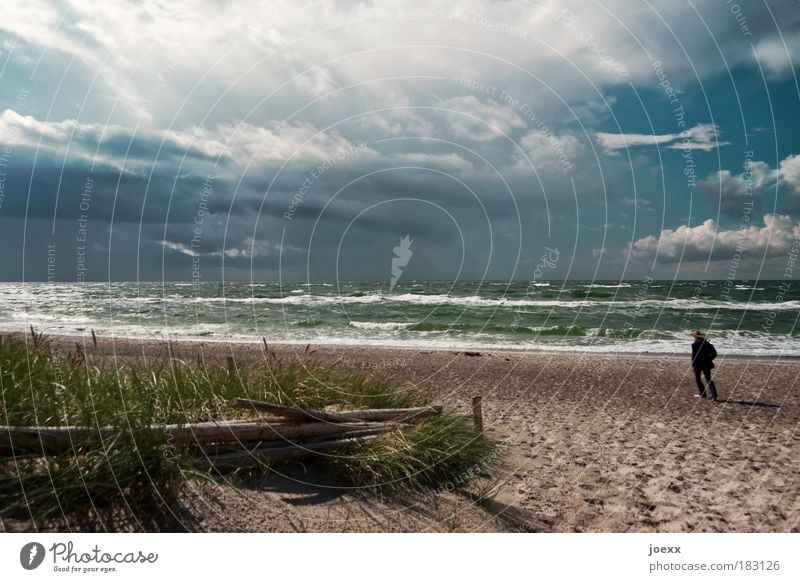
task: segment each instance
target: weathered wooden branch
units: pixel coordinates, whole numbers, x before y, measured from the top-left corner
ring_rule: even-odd
[[[413,408],[389,409],[372,409],[345,411],[338,412],[339,415],[352,421],[379,422],[404,422],[435,415],[441,414],[443,407],[439,405]]]
[[[369,424],[359,428],[348,429],[342,432],[305,437],[298,440],[287,439],[283,441],[272,440],[254,441],[234,443],[220,443],[203,445],[200,452],[205,455],[213,455],[225,453],[244,452],[265,447],[288,446],[304,447],[315,442],[333,440],[344,440],[359,437],[381,435],[396,429],[411,426],[400,424]],[[342,424],[333,426],[348,426]]]
[[[366,428],[386,431],[398,427],[391,423],[368,423],[364,422],[332,423],[307,422],[300,424],[266,422],[262,420],[254,421],[210,422],[190,424],[157,425],[142,429],[142,433],[148,433],[155,441],[173,444],[201,444],[219,442],[237,442],[302,439],[333,435]],[[94,428],[73,426],[51,427],[26,427],[0,426],[0,454],[57,454],[83,448],[102,440],[108,440],[125,431],[111,427]]]
[[[294,407],[288,407],[250,399],[235,398],[228,403],[233,407],[264,412],[281,417],[301,421],[318,421],[336,423],[347,422],[350,420],[337,413],[331,413],[322,411],[310,410]]]
[[[249,459],[267,457],[275,462],[307,456],[311,453],[368,438],[399,428],[408,428],[412,420],[441,413],[441,406],[394,409],[375,409],[329,412],[282,406],[260,401],[236,398],[230,404],[235,407],[265,412],[272,416],[245,420],[157,425],[133,429],[134,436],[152,439],[153,444],[178,444],[201,445],[207,462],[200,459],[198,467],[243,466],[257,462]],[[81,451],[122,435],[131,434],[130,430],[114,427],[58,426],[52,427],[0,426],[0,457],[31,455],[48,455]]]
[[[277,424],[261,422],[243,423],[235,425],[219,425],[215,423],[206,423],[176,428],[173,433],[173,437],[180,442],[198,443],[290,439],[315,437],[325,435],[332,435],[350,430],[369,427],[380,428],[387,430],[391,429],[393,425],[383,425],[376,427],[367,423],[341,423],[337,424],[317,423],[289,424]]]
[[[200,470],[214,469],[221,472],[233,469],[272,462],[283,462],[317,456],[339,450],[344,450],[364,444],[377,437],[379,435],[373,435],[344,439],[336,439],[304,444],[297,444],[285,446],[262,446],[249,450],[211,455],[195,460],[194,467]]]
[[[234,407],[244,409],[255,410],[268,413],[276,416],[298,420],[312,420],[335,423],[340,422],[364,421],[371,422],[400,422],[440,414],[442,410],[442,406],[431,406],[412,408],[390,409],[371,409],[333,412],[310,410],[294,407],[288,407],[250,399],[235,398],[229,404]]]
[[[33,453],[44,454],[55,454],[75,449],[82,449],[87,439],[111,439],[121,431],[110,427],[93,428],[73,426],[51,427],[0,426],[0,454],[7,456]]]

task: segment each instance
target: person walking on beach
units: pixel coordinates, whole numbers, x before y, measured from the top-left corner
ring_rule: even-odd
[[[714,347],[707,339],[706,335],[702,331],[696,330],[692,333],[695,341],[692,345],[692,365],[699,394],[696,397],[706,398],[706,387],[703,383],[701,377],[701,373],[706,377],[707,387],[710,392],[712,401],[718,401],[718,394],[713,380],[711,377],[711,369],[715,367],[713,361],[716,357],[717,353]]]

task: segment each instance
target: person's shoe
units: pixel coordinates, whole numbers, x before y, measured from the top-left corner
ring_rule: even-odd
[[[694,398],[701,398],[705,399],[706,397],[705,395],[697,394],[696,395],[695,393]]]

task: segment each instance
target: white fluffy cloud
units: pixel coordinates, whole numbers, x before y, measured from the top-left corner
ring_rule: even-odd
[[[556,173],[569,173],[574,167],[574,161],[582,149],[581,141],[571,133],[557,134],[534,130],[521,137],[520,144],[537,172]],[[529,163],[520,156],[516,167],[526,169]]]
[[[755,55],[761,65],[770,77],[780,78],[789,75],[793,71],[792,62],[797,63],[800,59],[800,35],[784,34],[784,36],[771,36],[760,41],[755,47]]]
[[[729,259],[737,253],[753,258],[758,257],[771,258],[787,253],[794,241],[800,239],[800,223],[795,223],[790,216],[767,214],[763,216],[764,227],[752,226],[745,228],[726,230],[720,229],[712,218],[695,227],[681,226],[675,230],[665,229],[657,236],[648,236],[637,240],[631,244],[631,256],[635,259],[651,260],[657,257],[659,261],[673,262]]]
[[[729,142],[719,141],[719,129],[714,124],[699,124],[683,132],[672,134],[618,134],[597,132],[597,138],[605,152],[612,153],[617,150],[641,146],[650,146],[663,145],[667,149],[694,150],[708,151],[724,145],[729,145]]]
[[[408,136],[421,137],[433,137],[435,133],[431,117],[407,107],[407,102],[405,106],[366,114],[360,117],[359,124],[366,132],[377,131],[392,137],[404,137]]]
[[[445,114],[449,129],[456,138],[479,142],[489,141],[510,133],[513,128],[520,128],[526,125],[522,118],[510,106],[501,104],[491,100],[482,100],[472,95],[455,97],[440,101],[436,107],[447,110]]]
[[[472,169],[473,165],[468,161],[459,155],[454,153],[444,154],[433,154],[417,152],[411,152],[409,153],[399,153],[392,155],[392,161],[400,166],[413,166],[427,168],[435,168],[442,171],[449,172],[458,172]]]
[[[791,155],[780,162],[779,168],[780,176],[786,186],[790,189],[793,194],[800,195],[800,155]]]
[[[19,145],[53,151],[61,155],[68,153],[72,159],[85,159],[99,163],[136,165],[137,153],[128,151],[128,156],[124,158],[127,144],[137,140],[145,141],[151,146],[146,152],[150,164],[154,155],[168,156],[177,152],[194,157],[213,159],[219,157],[246,164],[251,158],[257,161],[282,161],[288,159],[318,161],[340,158],[354,154],[369,155],[375,153],[362,145],[352,143],[335,131],[323,132],[309,123],[289,123],[273,121],[260,125],[246,124],[220,124],[212,128],[194,127],[184,131],[143,129],[138,132],[124,126],[83,123],[73,119],[55,122],[38,120],[30,116],[22,116],[8,108],[0,116],[0,133],[8,145]],[[103,144],[112,146],[112,151],[104,153]]]

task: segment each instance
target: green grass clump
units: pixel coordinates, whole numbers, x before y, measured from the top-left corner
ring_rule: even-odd
[[[80,450],[74,454],[19,458],[2,463],[0,479],[0,517],[32,522],[37,528],[47,528],[50,522],[62,528],[96,531],[137,530],[152,531],[177,529],[182,519],[175,511],[179,486],[183,479],[176,455],[180,455],[177,449],[167,454],[156,442],[124,432],[114,438],[89,447],[85,441],[79,445]]]
[[[99,432],[72,442],[72,451],[66,454],[14,456],[0,450],[0,518],[31,521],[37,528],[58,519],[62,527],[96,530],[137,529],[170,529],[178,519],[172,512],[181,482],[185,479],[181,461],[186,448],[143,429],[153,424],[163,424],[188,416],[200,417],[209,416],[207,410],[197,410],[189,415],[186,409],[177,405],[179,392],[192,392],[188,387],[179,388],[163,364],[146,374],[140,371],[101,368],[89,363],[83,356],[58,354],[41,336],[30,342],[16,337],[5,337],[0,344],[0,425],[25,426],[58,426],[75,425],[91,427],[111,426],[119,429],[112,438],[102,438]]]
[[[335,458],[331,463],[354,483],[367,488],[390,492],[406,490],[424,491],[434,489],[451,491],[463,488],[474,478],[486,476],[488,470],[497,463],[500,451],[496,442],[482,433],[475,433],[470,418],[450,413],[425,418],[411,431],[395,431],[382,435],[350,455]]]
[[[11,456],[0,448],[0,519],[27,520],[39,529],[51,521],[61,527],[100,530],[140,530],[177,529],[184,518],[176,512],[182,482],[195,475],[190,467],[196,453],[189,446],[171,443],[168,435],[144,429],[157,425],[229,419],[249,415],[247,411],[230,409],[228,402],[236,396],[307,408],[395,408],[428,405],[431,399],[417,390],[397,388],[392,379],[363,372],[345,372],[336,365],[323,365],[310,358],[284,360],[268,350],[261,360],[229,366],[207,363],[200,355],[181,360],[170,346],[164,358],[150,363],[124,363],[87,356],[80,351],[64,354],[39,335],[0,337],[0,425],[115,427],[115,437],[91,436],[73,444],[73,451],[56,455]],[[474,432],[469,419],[449,413],[421,420],[413,429],[385,434],[354,451],[325,460],[353,485],[385,490],[459,488],[495,463],[498,452],[493,440]]]

